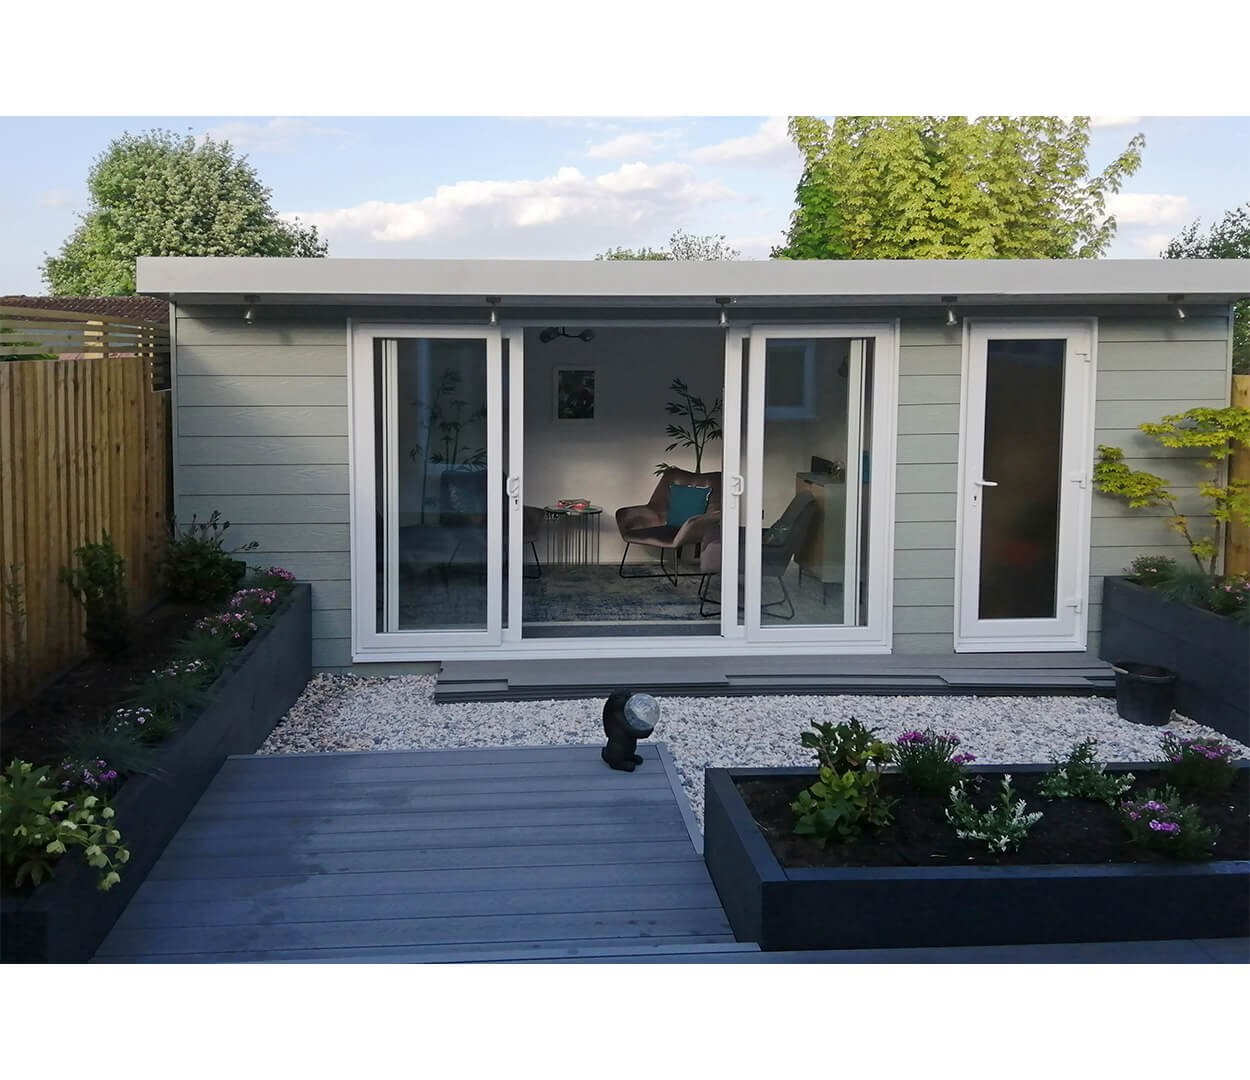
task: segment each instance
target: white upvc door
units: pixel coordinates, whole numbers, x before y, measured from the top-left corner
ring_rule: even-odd
[[[825,644],[833,651],[890,651],[895,441],[897,417],[897,325],[893,323],[774,326],[757,324],[750,327],[747,404],[747,467],[742,556],[745,631],[748,641]],[[820,492],[819,509],[791,563],[782,568],[775,557],[766,558],[763,531],[781,517],[801,486]],[[842,466],[841,475],[809,473],[813,457],[834,460]]]
[[[741,640],[745,635],[740,617],[739,596],[739,568],[743,553],[739,541],[743,499],[747,482],[743,475],[742,428],[743,350],[749,338],[749,330],[732,326],[726,332],[725,346],[722,427],[722,495],[720,601],[721,633],[723,638]]]
[[[428,646],[471,647],[498,645],[501,638],[505,494],[503,468],[502,336],[498,327],[363,323],[352,326],[349,401],[351,456],[352,653],[355,660],[388,659]],[[477,589],[449,589],[446,582],[455,574],[481,584]],[[514,549],[521,530],[516,525],[511,533]]]
[[[966,323],[957,531],[956,650],[968,652],[1010,651],[1077,651],[1086,648],[1096,326],[1093,320],[986,320]]]
[[[504,326],[501,337],[506,347],[507,397],[507,474],[505,480],[507,550],[505,554],[507,570],[506,623],[502,630],[502,640],[512,643],[521,642],[522,626],[525,546],[524,541],[524,486],[525,436],[523,419],[525,415],[524,392],[524,330],[518,326]]]

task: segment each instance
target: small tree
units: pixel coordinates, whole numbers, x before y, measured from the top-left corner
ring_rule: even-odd
[[[738,258],[741,252],[728,246],[724,234],[697,235],[688,233],[679,227],[670,237],[668,249],[656,249],[645,247],[637,249],[615,248],[595,256],[597,261],[636,260],[659,261],[688,260],[693,261],[724,261]]]
[[[1226,525],[1232,520],[1250,526],[1250,483],[1232,479],[1222,486],[1211,480],[1200,483],[1200,494],[1211,501],[1212,531],[1205,535],[1194,535],[1191,518],[1181,512],[1166,479],[1142,470],[1134,470],[1125,465],[1123,450],[1100,444],[1094,471],[1094,484],[1098,491],[1124,499],[1131,509],[1164,505],[1172,512],[1167,525],[1183,536],[1200,571],[1208,575],[1214,575]],[[1236,444],[1250,447],[1250,408],[1230,407],[1225,409],[1195,408],[1181,414],[1166,416],[1158,423],[1144,423],[1139,428],[1168,448],[1205,448],[1210,452],[1199,461],[1214,474],[1217,467],[1228,458]]]
[[[722,408],[722,400],[719,396],[709,408],[700,396],[690,394],[687,384],[681,378],[674,378],[669,388],[680,400],[666,402],[666,409],[668,414],[682,418],[682,423],[668,423],[666,433],[673,441],[664,449],[668,453],[677,448],[693,449],[695,453],[695,473],[702,472],[702,458],[708,443],[723,438],[719,419]],[[675,466],[665,461],[656,466],[655,475],[659,476]]]

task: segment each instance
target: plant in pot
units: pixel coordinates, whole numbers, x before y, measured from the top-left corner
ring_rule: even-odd
[[[666,454],[678,448],[694,450],[695,458],[694,473],[702,473],[702,460],[708,444],[722,438],[720,419],[723,405],[721,397],[717,397],[710,407],[699,396],[691,394],[686,381],[674,377],[669,387],[670,392],[676,395],[678,399],[667,402],[665,407],[668,414],[679,418],[678,422],[670,422],[666,428],[666,433],[672,440],[665,448]],[[656,465],[654,474],[659,477],[675,466],[667,461]]]
[[[1250,734],[1250,722],[1245,705],[1250,689],[1245,662],[1250,622],[1250,576],[1218,574],[1225,533],[1230,522],[1250,525],[1250,483],[1230,478],[1221,483],[1219,472],[1236,446],[1250,447],[1250,408],[1231,407],[1222,409],[1196,408],[1139,427],[1165,447],[1204,450],[1195,460],[1212,475],[1198,485],[1198,496],[1208,504],[1208,525],[1201,525],[1179,505],[1180,497],[1165,478],[1128,466],[1119,448],[1100,445],[1094,471],[1094,487],[1104,494],[1124,500],[1131,509],[1166,507],[1166,525],[1182,537],[1194,563],[1191,569],[1163,556],[1142,556],[1126,569],[1126,577],[1105,579],[1101,656],[1117,666],[1117,681],[1147,704],[1141,718],[1150,723],[1165,723],[1169,711],[1160,694],[1151,695],[1147,681],[1177,674],[1176,705],[1185,714],[1241,739]]]

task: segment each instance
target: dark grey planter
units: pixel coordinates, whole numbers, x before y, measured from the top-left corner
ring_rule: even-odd
[[[1175,709],[1182,714],[1243,743],[1250,742],[1250,626],[1238,624],[1230,618],[1165,598],[1158,591],[1120,577],[1107,577],[1103,585],[1102,632],[1098,656],[1114,664],[1124,661],[1152,664],[1176,672]]]
[[[814,768],[759,769],[706,769],[704,859],[738,941],[755,941],[765,950],[933,947],[1237,937],[1250,935],[1250,860],[1165,864],[818,868],[782,868],[752,818],[734,783],[738,779],[816,775]],[[1009,765],[974,770],[985,775],[1046,771],[1049,765]],[[1108,771],[1150,768],[1146,763],[1114,765]]]
[[[121,871],[121,881],[106,893],[97,889],[98,871],[68,857],[57,864],[56,873],[26,897],[5,900],[0,915],[0,958],[6,961],[69,963],[89,960],[168,843],[229,755],[254,753],[301,692],[311,676],[310,586],[297,583],[272,623],[262,629],[209,688],[209,704],[159,747],[159,775],[130,777],[113,800],[118,826],[132,855]]]

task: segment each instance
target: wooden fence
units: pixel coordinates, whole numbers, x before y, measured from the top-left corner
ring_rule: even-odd
[[[167,532],[170,503],[169,395],[152,387],[163,353],[167,371],[167,333],[159,326],[130,323],[126,335],[101,327],[99,317],[68,313],[0,308],[0,328],[13,327],[14,333],[0,335],[0,357],[58,354],[61,358],[0,360],[0,582],[0,705],[23,694],[83,651],[83,614],[58,576],[61,569],[72,565],[74,549],[108,531],[125,560],[132,613],[158,596],[157,565]],[[33,329],[28,314],[54,326]]]
[[[1225,554],[1225,571],[1230,574],[1241,573],[1250,573],[1250,528],[1232,521],[1227,530]],[[1250,448],[1237,448],[1229,460],[1229,478],[1250,482]],[[1250,408],[1250,375],[1233,375],[1231,403],[1235,406]]]

